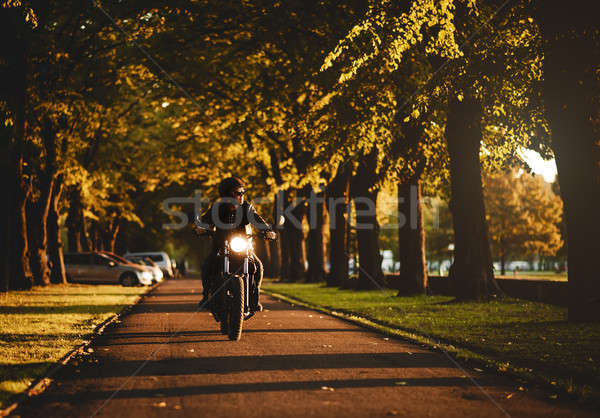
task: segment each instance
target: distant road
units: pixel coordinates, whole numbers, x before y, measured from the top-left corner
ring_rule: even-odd
[[[69,364],[46,392],[17,409],[15,415],[53,417],[133,417],[176,416],[205,417],[376,417],[395,416],[420,417],[535,417],[596,416],[590,411],[578,409],[572,404],[549,400],[546,395],[532,391],[520,391],[518,383],[499,377],[459,368],[447,356],[377,334],[340,320],[305,309],[291,306],[263,296],[263,303],[267,310],[246,322],[241,342],[231,342],[221,335],[210,314],[196,311],[201,292],[200,280],[183,279],[165,282],[137,306],[121,323],[98,338],[90,355]]]

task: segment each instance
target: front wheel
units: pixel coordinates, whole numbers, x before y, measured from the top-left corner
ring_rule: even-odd
[[[228,336],[231,341],[237,341],[241,338],[244,314],[244,285],[243,278],[239,276],[235,276],[230,279],[230,290],[232,298],[227,317],[228,329]]]

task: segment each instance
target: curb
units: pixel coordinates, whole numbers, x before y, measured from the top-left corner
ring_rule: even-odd
[[[22,392],[14,395],[9,406],[0,410],[0,417],[5,417],[9,415],[24,401],[31,397],[36,396],[44,392],[51,383],[51,377],[55,374],[75,356],[84,352],[94,341],[97,336],[101,335],[108,326],[117,322],[131,310],[136,305],[142,300],[153,292],[162,282],[149,287],[148,291],[140,295],[129,305],[123,308],[118,314],[114,314],[96,326],[89,336],[89,339],[73,349],[56,362],[56,364],[52,367],[42,376],[33,381],[29,388]]]
[[[594,399],[582,399],[572,394],[559,385],[554,386],[541,376],[532,376],[522,373],[512,367],[500,370],[498,361],[494,360],[463,346],[453,344],[446,341],[437,341],[433,338],[422,335],[417,332],[391,326],[353,312],[337,310],[313,304],[297,298],[262,288],[261,291],[276,299],[289,304],[301,306],[342,320],[372,331],[437,352],[445,354],[450,356],[467,368],[477,373],[482,373],[485,368],[487,372],[502,376],[507,377],[517,382],[535,385],[538,389],[547,394],[557,395],[561,401],[576,401],[582,406],[597,406],[600,402]],[[460,351],[469,354],[469,358],[460,355]],[[552,397],[548,400],[554,400],[558,398]]]

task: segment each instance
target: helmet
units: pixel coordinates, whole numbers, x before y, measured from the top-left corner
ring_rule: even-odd
[[[221,181],[218,187],[219,195],[222,197],[230,195],[232,191],[240,187],[244,187],[243,181],[236,177],[230,177]]]

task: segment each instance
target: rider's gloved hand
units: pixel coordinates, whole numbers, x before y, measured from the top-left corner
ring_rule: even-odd
[[[264,234],[264,238],[268,240],[275,240],[277,239],[277,235],[276,232],[272,231],[265,231]]]

